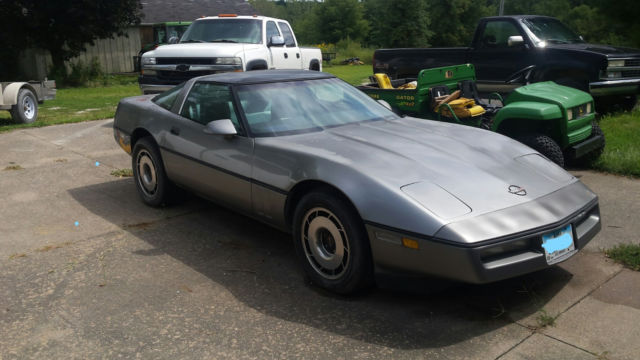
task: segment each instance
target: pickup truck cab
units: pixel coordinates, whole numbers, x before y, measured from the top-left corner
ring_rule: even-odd
[[[139,80],[140,88],[144,94],[162,92],[193,77],[222,72],[231,72],[270,69],[292,69],[321,71],[322,57],[320,49],[299,47],[295,36],[288,22],[284,20],[260,16],[239,16],[231,14],[222,14],[214,17],[204,17],[196,20],[191,24],[178,43],[160,46],[154,50],[144,53],[141,59],[142,68]]]
[[[640,86],[640,50],[602,45],[590,45],[557,19],[544,16],[520,15],[489,17],[480,20],[470,47],[415,49],[381,49],[374,52],[373,73],[385,72],[392,78],[416,77],[422,69],[466,63],[471,63],[475,66],[478,82],[478,89],[482,92],[496,92],[507,93],[519,86],[535,82],[550,81],[589,92],[598,101],[615,101],[635,105]]]

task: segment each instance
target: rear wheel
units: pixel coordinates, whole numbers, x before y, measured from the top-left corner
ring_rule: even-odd
[[[158,149],[155,143],[151,137],[145,137],[137,141],[132,152],[132,166],[134,178],[138,192],[144,203],[151,206],[156,207],[169,203],[171,196],[174,192],[174,186],[167,177],[165,172],[163,163]]]
[[[19,91],[16,105],[12,105],[11,114],[14,121],[22,123],[33,123],[37,119],[38,109],[38,105],[37,100],[33,92],[28,89],[23,88]]]
[[[373,268],[369,243],[363,223],[351,205],[340,196],[331,191],[313,191],[302,198],[295,210],[293,231],[296,251],[306,273],[314,284],[337,293],[345,294],[354,293],[373,284]]]
[[[549,136],[541,134],[530,134],[518,138],[519,141],[528,146],[539,152],[558,165],[564,168],[564,158],[562,150],[558,144],[551,138]]]

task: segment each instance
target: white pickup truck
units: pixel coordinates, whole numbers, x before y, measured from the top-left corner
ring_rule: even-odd
[[[247,71],[269,69],[298,69],[322,71],[322,55],[319,48],[299,48],[294,34],[288,22],[284,20],[260,16],[239,16],[232,14],[221,14],[213,17],[205,17],[195,20],[186,31],[180,40],[173,38],[169,40],[170,44],[161,46],[142,55],[139,82],[141,90],[145,94],[162,92],[193,77],[221,72]]]

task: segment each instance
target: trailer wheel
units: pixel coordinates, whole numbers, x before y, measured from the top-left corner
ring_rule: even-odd
[[[33,92],[28,89],[24,88],[19,91],[17,99],[17,104],[12,106],[11,113],[13,120],[17,122],[24,123],[33,123],[37,119],[38,109],[38,105],[37,100]]]
[[[562,150],[558,144],[553,139],[546,135],[540,134],[529,134],[531,135],[520,136],[517,140],[539,152],[558,165],[564,168],[564,158]]]

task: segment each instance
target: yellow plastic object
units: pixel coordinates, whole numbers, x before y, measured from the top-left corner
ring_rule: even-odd
[[[481,105],[476,105],[474,99],[459,98],[448,102],[448,104],[458,118],[464,118],[477,116],[481,115],[485,113],[485,109]],[[448,108],[444,106],[439,106],[437,111],[439,111],[442,115],[451,117],[452,116]]]
[[[374,74],[374,78],[375,78],[379,88],[382,89],[393,89],[393,87],[389,78],[386,73],[378,73]]]

